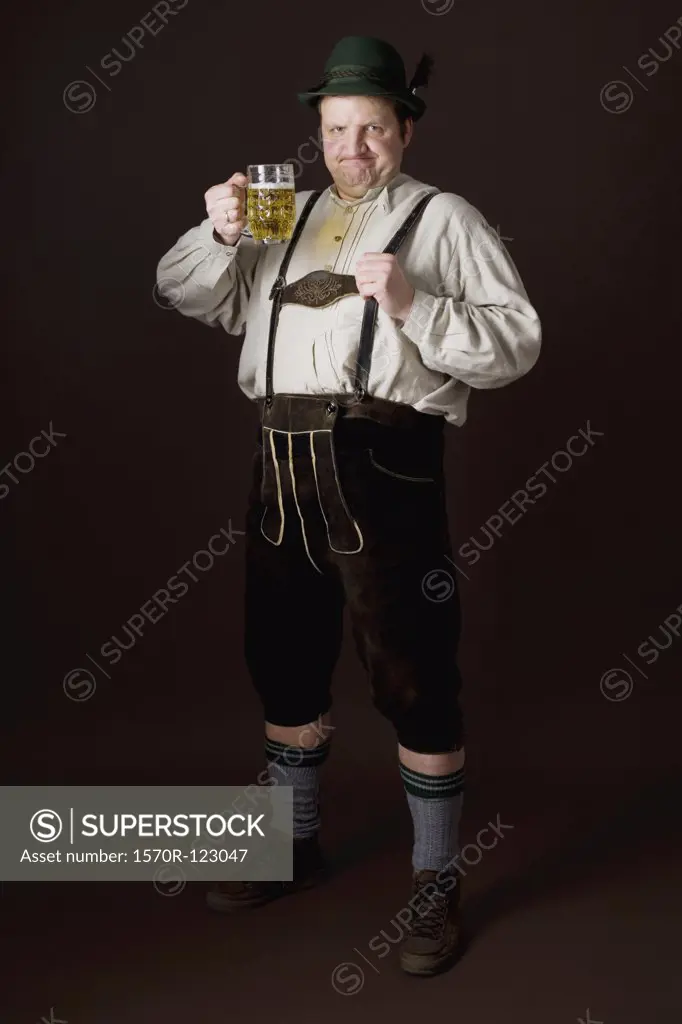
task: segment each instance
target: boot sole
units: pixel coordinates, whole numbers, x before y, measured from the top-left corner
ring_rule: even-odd
[[[429,977],[437,975],[452,967],[458,958],[458,953],[456,950],[445,954],[438,960],[425,963],[426,958],[418,955],[405,954],[401,954],[400,959],[400,967],[403,972],[415,976]]]
[[[420,955],[401,950],[399,956],[399,960],[402,971],[413,976],[430,977],[444,972],[454,966],[466,953],[470,944],[470,935],[464,927],[460,926],[458,932],[455,946],[448,953],[444,953],[435,961]]]

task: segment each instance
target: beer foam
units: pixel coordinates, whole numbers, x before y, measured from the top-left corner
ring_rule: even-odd
[[[250,182],[247,188],[254,189],[285,189],[294,190],[295,187],[294,183],[280,182]]]

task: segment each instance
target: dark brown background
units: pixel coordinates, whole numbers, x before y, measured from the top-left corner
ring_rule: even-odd
[[[128,651],[85,703],[66,699],[61,679],[97,650],[218,529],[243,517],[255,413],[235,383],[240,341],[161,309],[153,301],[156,262],[182,232],[203,218],[203,192],[248,163],[289,158],[318,127],[294,93],[314,83],[337,37],[358,33],[383,35],[401,50],[410,75],[423,49],[432,49],[437,69],[404,171],[473,202],[504,237],[544,324],[544,354],[530,376],[510,388],[473,395],[467,427],[448,431],[447,461],[452,530],[457,548],[587,421],[605,436],[460,579],[470,768],[464,840],[497,814],[515,828],[466,878],[467,915],[475,940],[461,967],[424,987],[398,974],[394,955],[367,967],[359,955],[408,899],[410,827],[389,726],[374,713],[349,641],[336,674],[336,748],[325,772],[325,840],[339,873],[328,887],[236,922],[205,916],[198,887],[165,899],[149,885],[4,885],[0,908],[12,942],[5,995],[12,1024],[53,1016],[74,1024],[233,1019],[405,1021],[442,1016],[468,1024],[593,1020],[611,1024],[673,1024],[679,1007],[673,862],[677,836],[680,642],[665,651],[624,701],[605,700],[598,683],[605,670],[621,665],[682,601],[680,562],[680,96],[681,51],[647,78],[636,63],[682,13],[673,3],[500,3],[411,3],[350,2],[334,14],[325,4],[263,2],[254,7],[192,0],[111,79],[98,65],[152,6],[126,0],[113,6],[20,4],[10,12],[4,54],[8,105],[3,183],[7,352],[3,407],[13,414],[2,438],[3,466],[49,423],[67,435],[0,503],[9,549],[3,564],[9,595],[4,645],[3,779],[10,784],[249,784],[262,766],[261,725],[241,654],[243,553],[238,545]],[[356,962],[367,975],[356,1000],[333,991],[330,973],[343,960]],[[81,115],[65,109],[63,90],[77,78],[94,83],[96,105]],[[603,108],[599,90],[614,78],[630,83],[633,103],[620,114]],[[299,188],[325,187],[329,179],[322,158],[305,169]]]

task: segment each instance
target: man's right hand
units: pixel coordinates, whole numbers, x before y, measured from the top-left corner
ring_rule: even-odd
[[[242,232],[247,227],[246,206],[246,188],[248,181],[247,176],[240,172],[236,172],[224,183],[209,188],[205,195],[206,209],[215,231],[220,238],[228,245],[236,245]]]

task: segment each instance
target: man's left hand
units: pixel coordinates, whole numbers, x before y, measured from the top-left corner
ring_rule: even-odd
[[[414,298],[415,290],[405,277],[395,255],[380,253],[366,253],[357,261],[355,275],[359,293],[363,298],[374,297],[382,310],[394,319],[404,321],[408,318]]]

